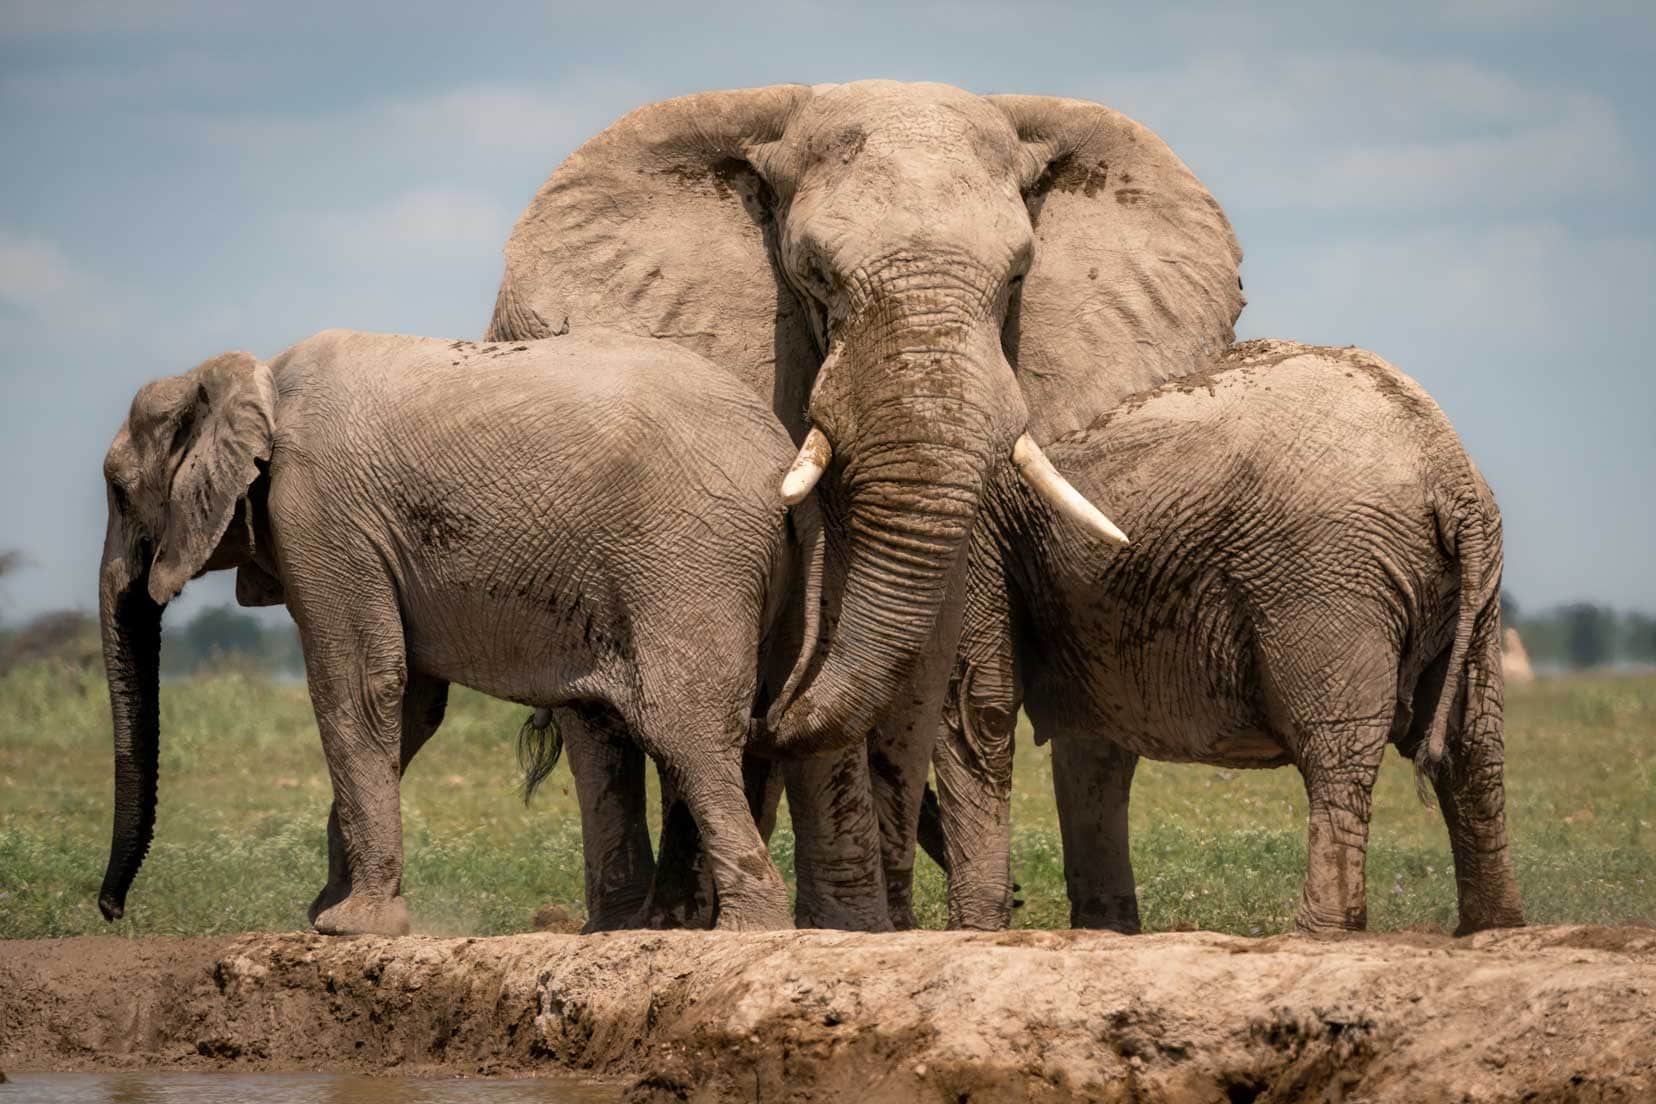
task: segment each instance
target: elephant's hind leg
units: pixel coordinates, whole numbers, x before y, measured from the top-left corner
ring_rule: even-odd
[[[1469,708],[1462,711],[1458,702],[1452,711],[1446,755],[1432,783],[1449,833],[1456,873],[1459,918],[1455,934],[1462,935],[1492,928],[1523,926],[1524,921],[1507,835],[1504,812],[1503,686],[1498,641],[1490,631],[1464,673],[1464,691]],[[1431,701],[1417,704],[1417,716],[1431,716]]]
[[[446,709],[449,684],[443,680],[413,672],[403,699],[400,774],[405,773],[413,758],[441,725]],[[350,892],[350,876],[344,840],[339,827],[338,809],[337,802],[331,804],[328,825],[329,874],[327,883],[307,910],[307,919],[314,925],[318,915],[345,898]]]
[[[1321,626],[1278,626],[1279,638],[1299,642],[1291,651],[1261,646],[1270,724],[1302,773],[1308,800],[1308,868],[1296,917],[1296,929],[1310,934],[1365,929],[1367,922],[1365,868],[1373,786],[1397,715],[1397,653],[1386,629],[1376,626],[1345,632],[1325,624]]]

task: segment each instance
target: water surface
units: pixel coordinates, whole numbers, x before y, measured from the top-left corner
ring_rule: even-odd
[[[615,1104],[619,1090],[562,1077],[517,1079],[454,1078],[435,1079],[307,1073],[196,1073],[124,1071],[91,1073],[10,1073],[0,1088],[0,1104],[218,1104],[231,1101],[240,1104],[464,1104]]]

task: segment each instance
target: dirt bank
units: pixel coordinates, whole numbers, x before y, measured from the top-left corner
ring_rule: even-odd
[[[0,943],[0,1069],[79,1069],[117,1066],[386,1069],[416,1072],[508,1073],[562,1067],[620,1079],[634,1100],[1137,1101],[1647,1101],[1656,1098],[1656,930],[1540,927],[1461,940],[1419,935],[1371,936],[1324,943],[1288,937],[1252,940],[1200,933],[1123,937],[1097,933],[918,933],[867,937],[840,933],[529,935],[484,939],[335,939],[295,934],[180,940],[86,939]]]

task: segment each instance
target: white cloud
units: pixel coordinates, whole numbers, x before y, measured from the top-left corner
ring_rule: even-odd
[[[553,150],[547,171],[576,144],[651,95],[629,81],[578,79],[546,88],[476,85],[428,96],[388,100],[321,117],[261,116],[177,120],[176,125],[217,145],[262,157],[301,159],[325,151],[348,151],[354,158],[392,156],[399,162],[418,161],[437,171],[471,157],[514,152],[546,159]]]
[[[1249,335],[1312,336],[1319,341],[1368,341],[1366,334],[1389,331],[1407,334],[1411,344],[1448,343],[1458,349],[1480,343],[1493,352],[1564,353],[1604,339],[1607,334],[1656,336],[1648,306],[1656,295],[1656,239],[1631,236],[1588,237],[1554,222],[1536,221],[1356,237],[1294,245],[1261,245],[1250,258],[1258,271],[1249,288],[1251,302],[1241,321]]]
[[[1532,84],[1466,61],[1410,59],[1373,53],[1277,53],[1265,56],[1228,50],[1195,58],[1172,70],[1133,75],[1082,91],[1151,125],[1188,159],[1228,206],[1413,211],[1440,209],[1517,210],[1625,191],[1639,178],[1629,143],[1608,103],[1591,94]]]
[[[19,307],[34,308],[62,293],[74,283],[77,277],[74,266],[58,246],[46,238],[0,227],[0,300]]]
[[[484,196],[457,190],[425,189],[408,192],[369,209],[347,212],[338,211],[294,216],[295,232],[313,237],[324,249],[368,267],[384,267],[390,257],[400,253],[442,256],[496,254],[509,231],[515,214]]]

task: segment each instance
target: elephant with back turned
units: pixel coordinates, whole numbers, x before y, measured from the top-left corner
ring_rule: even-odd
[[[1052,460],[1082,492],[1112,509],[1135,538],[1132,546],[1106,558],[1012,480],[993,488],[972,556],[972,571],[1007,569],[1007,588],[981,587],[963,628],[963,669],[935,755],[951,927],[1003,928],[1012,911],[1009,802],[1015,718],[1022,703],[1041,742],[1050,740],[1072,926],[1138,931],[1139,917],[1127,832],[1128,796],[1138,758],[1244,767],[1295,765],[1303,775],[1309,806],[1309,863],[1295,925],[1307,933],[1359,929],[1366,925],[1364,869],[1372,788],[1385,748],[1394,744],[1434,787],[1450,833],[1462,933],[1523,923],[1505,830],[1499,613],[1502,524],[1493,497],[1441,410],[1414,381],[1366,351],[1259,341],[1231,349],[1208,373],[1163,385],[1050,444]]]
[[[106,918],[119,918],[154,831],[159,747],[158,662],[162,612],[187,581],[209,570],[236,569],[238,599],[251,606],[285,602],[299,626],[308,684],[335,793],[329,824],[329,880],[310,910],[317,929],[335,933],[406,931],[399,789],[401,773],[441,723],[451,681],[524,705],[571,708],[617,758],[651,756],[695,816],[711,867],[721,928],[787,927],[788,895],[755,826],[742,758],[756,699],[788,703],[814,650],[815,610],[791,601],[798,577],[822,575],[820,527],[814,502],[787,509],[777,489],[795,449],[762,401],[712,364],[673,344],[594,331],[543,342],[500,345],[328,330],[264,363],[235,352],[140,389],[105,459],[109,519],[100,574],[100,609],[114,723],[116,824],[99,904]],[[620,818],[642,825],[641,808]]]
[[[551,175],[513,230],[488,337],[507,341],[606,325],[680,342],[735,371],[776,413],[801,449],[786,490],[795,498],[819,480],[828,546],[822,648],[799,695],[767,718],[777,748],[799,755],[870,735],[866,749],[789,766],[789,806],[800,832],[798,921],[804,925],[912,926],[909,892],[916,818],[968,594],[964,556],[990,478],[1010,465],[1078,523],[1109,535],[1112,527],[1047,465],[1038,444],[1088,423],[1125,396],[1194,370],[1229,344],[1242,302],[1236,241],[1218,203],[1150,130],[1098,104],[1038,96],[981,96],[943,85],[870,81],[704,93],[640,107],[585,144]],[[636,858],[618,854],[615,869],[640,869]]]

